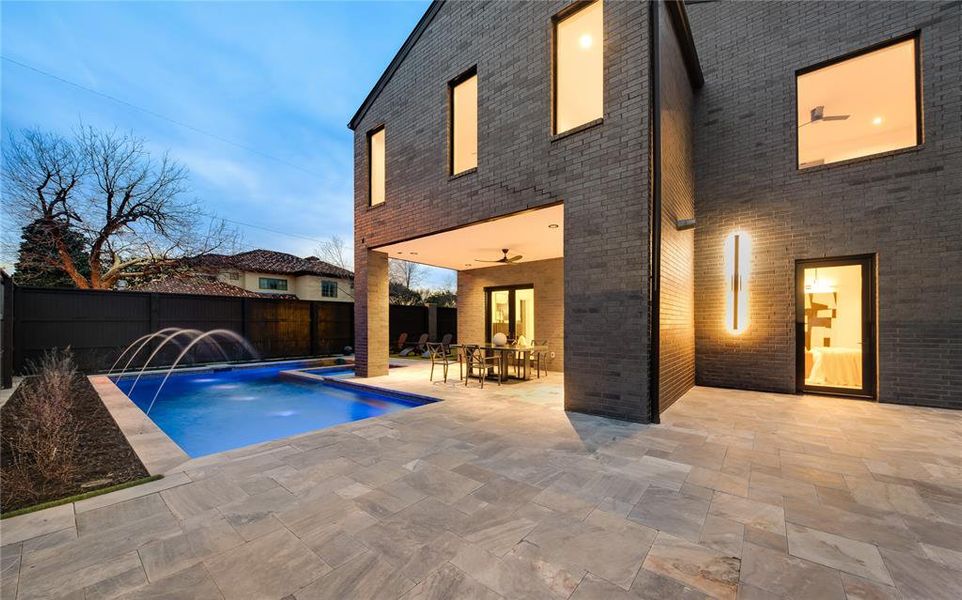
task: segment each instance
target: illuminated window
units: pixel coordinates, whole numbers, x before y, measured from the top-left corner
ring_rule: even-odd
[[[450,168],[451,174],[457,174],[477,167],[478,84],[476,70],[472,69],[451,83],[451,145]]]
[[[797,95],[798,167],[804,168],[862,157],[914,146],[921,144],[920,95],[918,64],[918,39],[913,36],[798,72],[796,78]]]
[[[369,197],[370,205],[374,206],[385,202],[385,129],[382,127],[368,134],[369,156]]]
[[[323,280],[321,283],[321,297],[329,297],[333,298],[337,297],[337,284],[335,281]]]
[[[603,8],[601,0],[596,1],[556,21],[554,40],[555,47],[554,66],[554,133],[561,133],[603,117]]]
[[[288,290],[288,283],[286,279],[262,277],[259,280],[259,289],[284,291]]]

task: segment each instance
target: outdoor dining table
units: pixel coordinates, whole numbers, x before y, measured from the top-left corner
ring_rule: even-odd
[[[520,377],[513,377],[525,380],[530,379],[528,366],[530,362],[530,356],[532,352],[548,352],[548,346],[540,345],[515,346],[511,345],[496,345],[491,343],[473,344],[458,344],[451,344],[451,348],[462,348],[465,346],[475,346],[487,352],[493,352],[499,354],[499,363],[502,375],[506,378],[511,376],[507,374],[507,368],[508,357],[512,354],[523,354],[523,375]]]

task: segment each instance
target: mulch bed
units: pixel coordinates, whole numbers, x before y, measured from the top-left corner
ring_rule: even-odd
[[[43,496],[17,497],[4,485],[0,484],[0,512],[6,512],[147,477],[148,473],[130,446],[86,376],[78,375],[74,386],[75,400],[72,405],[76,420],[79,424],[79,446],[81,450],[77,475],[68,483],[56,486],[45,485]],[[9,436],[16,429],[11,426],[16,421],[22,402],[20,401],[24,387],[32,384],[29,377],[0,410],[0,480],[4,479],[13,459]]]

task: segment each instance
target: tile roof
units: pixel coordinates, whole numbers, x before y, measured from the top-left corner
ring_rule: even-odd
[[[291,254],[261,249],[257,249],[232,255],[209,254],[193,259],[193,266],[202,268],[235,269],[243,271],[252,271],[275,274],[306,275],[314,275],[348,279],[353,279],[353,273],[348,270],[332,265],[313,256],[301,258]]]
[[[193,274],[191,275],[173,275],[132,286],[126,289],[130,291],[178,294],[224,296],[258,298],[273,298],[296,299],[294,294],[271,294],[255,292],[217,280],[210,276]]]

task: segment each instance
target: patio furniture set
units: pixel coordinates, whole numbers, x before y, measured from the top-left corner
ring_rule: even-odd
[[[444,383],[447,381],[449,367],[457,362],[459,370],[459,380],[464,380],[466,387],[471,377],[476,377],[483,389],[485,380],[496,375],[499,386],[507,378],[526,380],[530,379],[530,368],[534,366],[536,377],[540,378],[542,369],[547,374],[547,361],[550,356],[547,340],[536,340],[528,344],[523,339],[504,344],[485,343],[481,344],[465,344],[426,343],[431,360],[431,370],[429,378],[432,382],[435,365],[441,365]],[[514,376],[510,372],[510,366],[514,366]],[[450,351],[454,349],[454,358]]]

